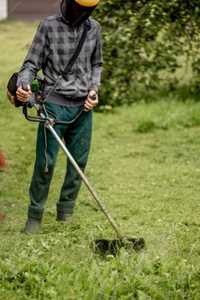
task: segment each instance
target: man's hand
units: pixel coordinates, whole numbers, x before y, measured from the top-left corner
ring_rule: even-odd
[[[27,90],[24,90],[21,86],[17,89],[16,96],[17,94],[17,99],[22,102],[27,102],[29,98],[32,94],[31,89],[29,84],[27,87]]]
[[[88,95],[84,105],[84,111],[90,111],[95,108],[98,104],[98,96],[96,92],[97,91],[91,90]],[[94,98],[96,99],[93,99]]]

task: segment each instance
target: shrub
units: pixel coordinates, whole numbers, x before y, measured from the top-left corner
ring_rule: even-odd
[[[100,20],[103,28],[104,52],[104,62],[103,83],[101,91],[101,104],[104,105],[108,104],[113,106],[125,103],[128,104],[141,99],[141,97],[147,98],[148,94],[165,88],[168,91],[174,91],[181,85],[187,84],[193,82],[193,87],[197,86],[195,83],[198,79],[200,71],[200,57],[198,46],[200,39],[199,31],[200,27],[200,11],[198,1],[176,0],[163,1],[157,0],[147,1],[149,0],[128,0],[124,2],[123,0],[110,0],[108,1],[103,1],[96,13],[96,17]],[[190,92],[199,92],[193,88]]]

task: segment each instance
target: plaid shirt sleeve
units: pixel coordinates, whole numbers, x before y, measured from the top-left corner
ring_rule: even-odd
[[[46,54],[45,52],[47,48],[46,46],[47,42],[46,35],[47,34],[45,25],[43,20],[39,25],[31,46],[19,72],[17,85],[30,85],[32,81],[35,77],[37,73],[42,67]]]
[[[91,61],[92,71],[92,80],[90,88],[90,90],[93,90],[98,91],[98,87],[100,86],[101,82],[101,76],[103,60],[102,53],[102,42],[101,31],[101,27],[99,24],[97,32],[96,46],[93,53]]]

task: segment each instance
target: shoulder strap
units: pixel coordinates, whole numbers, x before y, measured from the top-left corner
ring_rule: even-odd
[[[73,66],[80,53],[84,43],[86,39],[87,33],[90,28],[90,24],[89,20],[88,20],[84,22],[84,29],[81,37],[77,47],[74,53],[70,59],[68,63],[64,69],[63,73],[61,74],[63,78],[69,73]]]

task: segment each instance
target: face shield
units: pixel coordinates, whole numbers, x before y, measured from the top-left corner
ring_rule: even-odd
[[[74,26],[78,26],[88,19],[91,14],[96,7],[99,1],[100,0],[62,0],[61,5],[61,12],[64,19]]]

